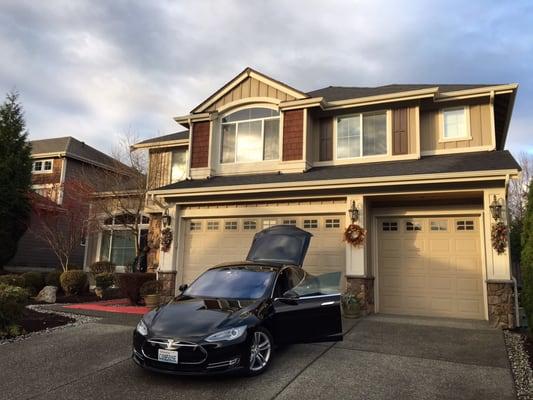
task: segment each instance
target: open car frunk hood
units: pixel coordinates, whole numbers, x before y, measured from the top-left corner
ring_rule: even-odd
[[[264,262],[293,265],[301,267],[311,240],[312,234],[308,232],[291,225],[277,225],[261,231],[255,235],[249,252],[246,260],[256,262]]]

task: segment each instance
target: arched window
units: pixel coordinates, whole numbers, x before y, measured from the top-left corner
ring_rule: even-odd
[[[222,130],[220,162],[224,163],[247,162],[253,162],[265,160],[275,160],[279,159],[279,132],[280,116],[279,111],[267,108],[247,108],[230,114],[222,118]]]

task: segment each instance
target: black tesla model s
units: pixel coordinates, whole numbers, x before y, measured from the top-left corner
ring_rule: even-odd
[[[256,375],[267,369],[271,361],[275,345],[297,343],[342,340],[342,329],[339,287],[340,273],[336,272],[318,276],[310,275],[301,268],[310,242],[311,234],[294,226],[278,225],[256,233],[246,261],[219,265],[208,270],[196,279],[190,286],[184,285],[180,288],[181,294],[167,304],[144,315],[134,331],[133,340],[133,360],[145,369],[174,374],[203,374],[227,372],[240,370],[250,375]]]

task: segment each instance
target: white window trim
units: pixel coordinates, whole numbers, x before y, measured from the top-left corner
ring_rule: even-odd
[[[388,109],[386,110],[378,110],[370,112],[362,112],[343,115],[334,115],[333,134],[333,161],[342,163],[351,162],[355,160],[365,160],[365,162],[370,159],[375,159],[379,160],[385,158],[389,159],[392,155],[392,111]],[[362,145],[364,132],[363,134],[362,124],[363,118],[360,119],[361,129],[360,142],[361,156],[340,158],[337,155],[338,129],[338,118],[348,118],[361,115],[380,114],[385,112],[386,116],[386,153],[374,155],[363,155],[363,150]],[[331,161],[325,161],[324,164],[331,164]],[[320,162],[314,164],[320,164]]]
[[[218,138],[219,147],[218,150],[218,164],[222,166],[231,165],[251,165],[260,162],[266,163],[271,162],[277,162],[281,161],[282,153],[282,140],[283,136],[282,131],[283,127],[282,122],[282,113],[278,106],[271,104],[256,104],[252,105],[248,104],[243,106],[230,109],[225,113],[219,117]],[[236,125],[235,138],[234,162],[226,162],[222,161],[222,152],[223,148],[222,135],[222,130],[225,123],[222,122],[223,118],[241,110],[250,108],[265,108],[278,111],[280,115],[275,117],[259,118],[232,122]],[[262,121],[261,135],[262,149],[261,160],[255,161],[237,161],[238,143],[237,136],[238,138],[238,122],[252,122],[254,121]],[[264,160],[264,120],[270,119],[274,119],[279,117],[278,140],[278,158],[274,159]]]
[[[438,115],[439,121],[439,143],[453,142],[469,140],[472,140],[470,122],[470,106],[460,106],[458,107],[453,107],[445,108],[440,110]],[[465,120],[465,129],[464,136],[449,138],[444,137],[445,128],[444,123],[444,113],[447,111],[461,110],[459,109],[463,109]]]
[[[53,173],[54,165],[54,160],[52,159],[40,159],[38,160],[33,160],[32,163],[32,171],[30,171],[34,174],[48,174]],[[46,162],[50,162],[51,164],[51,169],[47,170],[42,169],[39,171],[34,170],[34,166],[36,162],[41,162],[42,164],[42,168],[44,168],[45,161]]]
[[[130,230],[124,226],[114,225],[105,225],[98,233],[98,237],[96,249],[96,255],[97,261],[103,261],[101,257],[101,250],[103,235],[104,231],[111,232],[108,258],[110,261],[113,241],[113,231],[125,231]],[[147,224],[138,224],[138,230],[137,241],[139,241],[141,236],[141,230],[149,230],[149,223]],[[127,266],[124,265],[117,265],[114,267],[118,267],[122,268]],[[104,228],[107,226],[110,228]]]

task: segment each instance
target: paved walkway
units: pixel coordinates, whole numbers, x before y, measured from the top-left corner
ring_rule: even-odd
[[[376,316],[346,322],[345,340],[336,344],[315,344],[291,346],[279,350],[269,371],[262,375],[251,378],[235,377],[184,378],[148,373],[135,366],[129,358],[132,329],[139,317],[103,314],[103,318],[97,322],[32,337],[24,341],[0,346],[0,399],[126,399],[280,399],[514,399],[515,395],[501,331],[490,329],[484,323]]]

